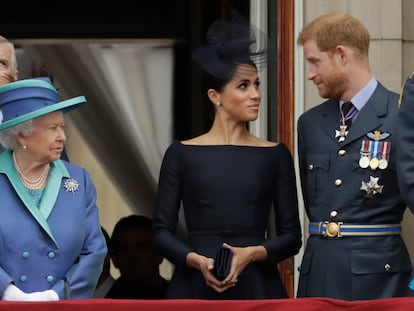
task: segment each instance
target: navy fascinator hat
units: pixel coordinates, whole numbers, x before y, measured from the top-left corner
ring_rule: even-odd
[[[50,77],[39,77],[37,78],[27,79],[9,83],[0,87],[0,131],[22,123],[29,120],[58,110],[66,112],[86,102],[86,99],[83,95],[62,101],[57,91],[51,82]]]
[[[265,33],[250,23],[234,10],[232,10],[232,16],[231,21],[220,20],[213,22],[208,31],[206,36],[207,44],[195,50],[191,58],[196,62],[208,73],[217,78],[227,80],[232,76],[237,65],[242,64],[254,64],[259,71],[267,67],[267,58],[269,51],[269,41]]]

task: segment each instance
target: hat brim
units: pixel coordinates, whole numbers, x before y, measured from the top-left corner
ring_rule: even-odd
[[[27,121],[44,115],[53,112],[61,110],[64,112],[66,112],[82,104],[87,102],[85,96],[79,96],[66,100],[60,102],[43,108],[24,115],[18,117],[0,124],[0,131],[9,128]]]

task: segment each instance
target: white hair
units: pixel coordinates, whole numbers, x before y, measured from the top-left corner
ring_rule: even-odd
[[[18,148],[20,145],[17,138],[19,134],[21,134],[25,137],[31,136],[35,128],[34,124],[33,119],[27,121],[9,128],[2,131],[0,131],[0,144],[4,146],[5,148],[13,150]]]
[[[11,62],[11,67],[14,72],[17,71],[18,66],[17,65],[17,59],[14,44],[11,42],[6,38],[0,35],[0,43],[6,44],[6,45],[10,50],[11,54],[11,58],[12,64]]]

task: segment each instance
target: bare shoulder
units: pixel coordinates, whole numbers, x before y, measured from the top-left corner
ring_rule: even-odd
[[[256,146],[263,147],[274,147],[278,145],[280,143],[275,142],[262,139],[258,138],[256,142]]]
[[[208,144],[208,140],[206,139],[206,135],[204,134],[193,138],[191,138],[186,140],[182,140],[181,143],[185,145],[203,145]]]
[[[187,145],[221,145],[230,144],[219,138],[210,135],[207,133],[196,137],[186,140],[181,141],[182,144]],[[274,147],[278,145],[278,143],[262,139],[257,137],[251,134],[248,138],[233,144],[236,145],[245,146],[264,147]]]

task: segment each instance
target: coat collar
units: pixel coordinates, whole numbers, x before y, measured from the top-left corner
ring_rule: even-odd
[[[389,102],[389,92],[380,84],[378,84],[377,88],[366,104],[360,112],[356,120],[356,124],[350,130],[345,141],[341,144],[345,145],[355,140],[380,127],[383,123],[382,118],[387,114]]]
[[[32,199],[31,199],[27,190],[21,182],[16,169],[13,163],[12,154],[12,150],[7,150],[0,154],[0,173],[6,174],[14,189],[26,208],[55,243],[57,243],[47,222],[47,219],[51,212],[57,199],[59,192],[62,187],[62,178],[70,178],[70,174],[61,160],[51,162],[51,168],[48,182],[43,194],[43,196],[39,207],[36,206]]]
[[[339,108],[339,104],[338,100],[331,99],[325,102],[321,106],[320,114],[321,116],[321,125],[325,132],[326,131],[328,136],[338,143],[338,146],[344,146],[356,140],[381,126],[382,122],[382,117],[387,114],[389,101],[389,91],[379,83],[378,84],[373,94],[359,113],[354,125],[349,132],[344,142],[338,142],[338,140],[335,136],[335,130],[339,130],[340,119]]]

